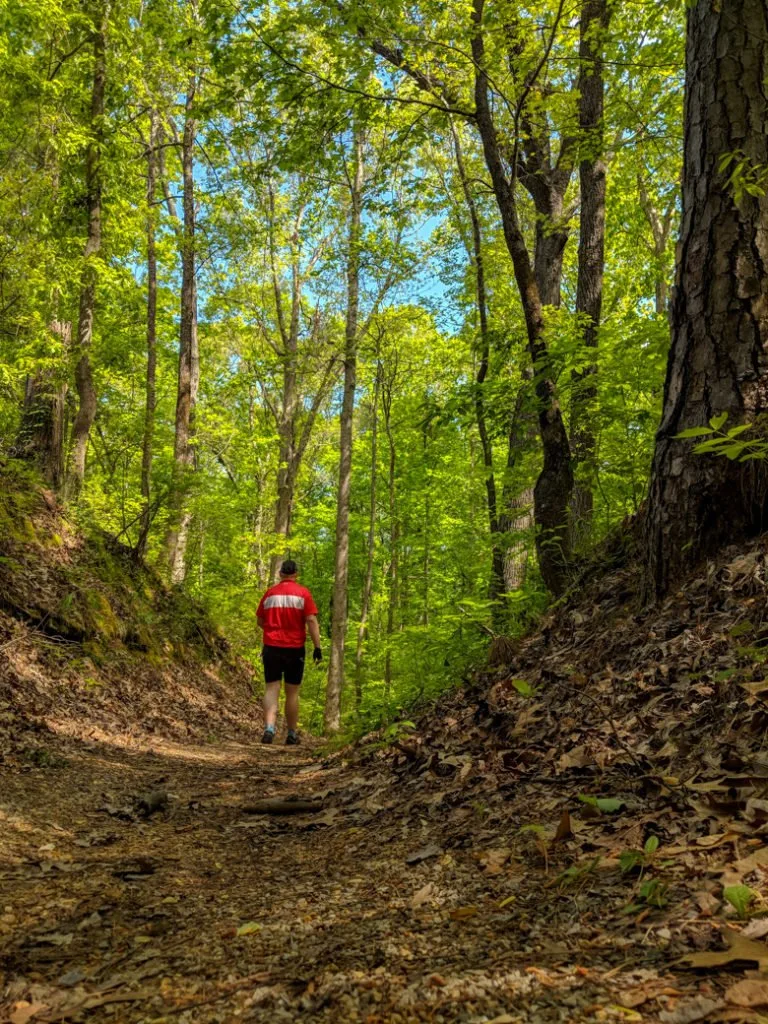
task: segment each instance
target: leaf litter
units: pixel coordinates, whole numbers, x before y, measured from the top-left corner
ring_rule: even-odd
[[[538,632],[516,643],[513,663],[481,672],[417,723],[406,747],[383,747],[379,734],[324,759],[311,747],[262,749],[255,741],[196,743],[132,733],[131,744],[51,739],[56,767],[9,762],[2,767],[0,893],[0,1021],[187,1021],[358,1021],[368,1024],[606,1021],[762,1021],[768,1004],[768,756],[763,747],[768,711],[763,644],[768,578],[762,548],[712,564],[654,612],[635,608],[633,570],[621,568],[586,585],[578,600],[551,613]],[[245,817],[254,801],[310,801],[310,813]]]

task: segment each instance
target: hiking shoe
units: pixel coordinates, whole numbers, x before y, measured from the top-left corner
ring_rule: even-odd
[[[275,734],[273,730],[269,729],[265,729],[261,740],[262,744],[270,744],[273,742]]]
[[[299,742],[299,738],[297,732],[289,730],[286,737],[285,744],[288,745],[297,745]]]

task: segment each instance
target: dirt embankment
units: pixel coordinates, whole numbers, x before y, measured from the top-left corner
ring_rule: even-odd
[[[234,656],[200,607],[182,594],[168,589],[152,571],[137,562],[128,549],[96,530],[85,535],[64,513],[51,493],[43,489],[21,463],[0,461],[0,757],[46,758],[53,734],[125,741],[146,734],[188,740],[253,739],[259,728],[261,714],[252,694],[252,669]]]

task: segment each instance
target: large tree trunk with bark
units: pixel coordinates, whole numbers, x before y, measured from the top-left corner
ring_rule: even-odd
[[[748,422],[768,409],[768,196],[736,193],[728,181],[730,170],[721,168],[724,155],[738,153],[756,170],[768,166],[768,101],[765,94],[768,69],[768,10],[764,0],[700,0],[688,9],[682,228],[676,285],[671,305],[672,341],[667,370],[662,419],[657,437],[646,522],[647,597],[664,595],[683,569],[724,544],[766,528],[768,508],[768,483],[762,463],[735,463],[722,456],[693,455],[691,441],[674,439],[682,430],[706,425],[712,417],[727,412],[730,426]]]
[[[580,216],[576,308],[582,328],[582,342],[586,349],[597,349],[602,306],[604,266],[606,197],[606,165],[604,153],[604,91],[603,58],[604,37],[610,14],[607,0],[583,0],[580,25],[579,123],[581,135],[580,184]],[[571,546],[578,549],[584,546],[590,534],[594,504],[592,482],[595,466],[594,406],[597,395],[596,377],[597,367],[593,361],[583,372],[574,375],[570,435],[574,468],[577,474],[571,502]]]
[[[336,525],[335,570],[332,606],[331,639],[324,719],[325,730],[329,732],[339,731],[341,721],[341,697],[344,684],[344,660],[348,610],[349,531],[354,410],[357,364],[360,274],[360,243],[364,177],[363,146],[362,134],[357,130],[353,137],[354,164],[350,181],[350,202],[347,265],[347,305],[345,326],[344,381],[342,406],[340,418],[340,454]]]
[[[197,121],[194,112],[198,78],[193,74],[189,80],[185,102],[185,120],[181,148],[183,191],[183,218],[181,251],[182,273],[177,394],[175,428],[173,493],[171,503],[171,523],[167,544],[171,583],[182,583],[186,574],[186,552],[191,516],[188,506],[190,478],[195,466],[195,413],[199,379],[195,195],[194,172],[194,152]]]
[[[141,516],[136,552],[138,557],[144,557],[152,519],[151,498],[151,479],[156,403],[156,367],[157,355],[156,332],[157,296],[157,266],[155,228],[155,203],[158,133],[158,121],[156,111],[150,113],[150,129],[147,159],[146,196],[147,207],[146,224],[147,248],[147,365],[145,399],[145,415],[142,448],[141,491],[144,504]]]
[[[78,328],[75,352],[75,379],[78,396],[78,407],[73,425],[66,488],[67,497],[77,498],[83,484],[90,431],[96,415],[97,402],[90,357],[92,345],[97,284],[98,277],[95,262],[101,248],[102,230],[102,176],[101,169],[104,128],[105,97],[107,76],[106,57],[107,33],[110,5],[105,1],[95,12],[93,36],[94,70],[90,112],[90,138],[86,154],[85,183],[88,222],[80,289]]]

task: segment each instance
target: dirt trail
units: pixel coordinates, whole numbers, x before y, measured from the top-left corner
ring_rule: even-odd
[[[0,802],[0,1022],[115,1021],[127,1022],[314,1021],[414,1022],[555,1021],[627,1019],[608,1008],[629,991],[675,993],[672,980],[659,975],[664,955],[632,934],[599,940],[599,911],[571,892],[562,897],[547,888],[545,873],[521,878],[485,854],[481,864],[463,828],[452,843],[434,793],[403,789],[382,769],[357,770],[340,760],[322,763],[305,747],[187,746],[158,741],[150,748],[70,745],[65,760],[3,773]],[[247,815],[242,807],[258,797],[322,794],[328,809],[316,814],[273,817]],[[552,934],[530,945],[531,922],[546,901]],[[168,805],[145,818],[137,800],[159,790],[168,794]]]

